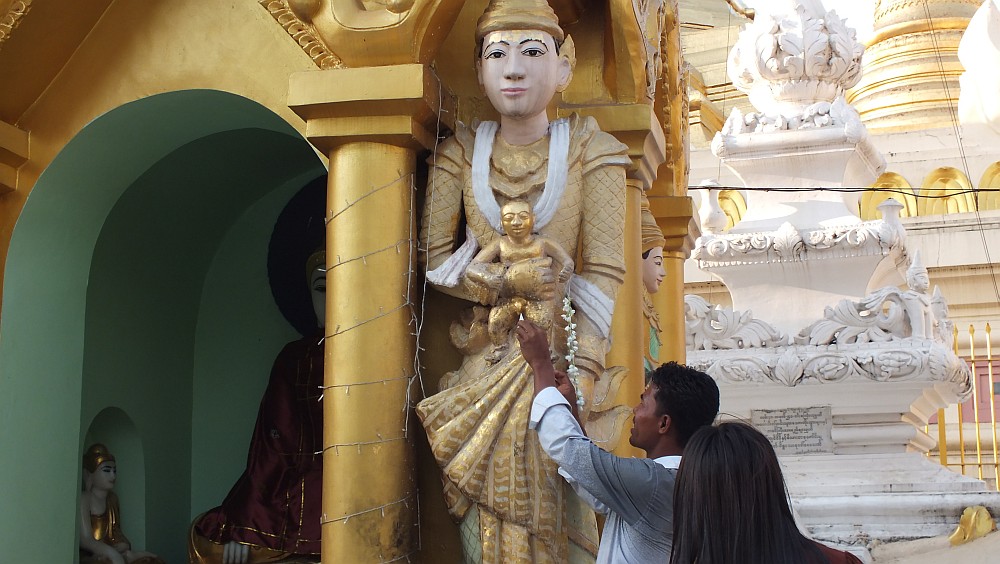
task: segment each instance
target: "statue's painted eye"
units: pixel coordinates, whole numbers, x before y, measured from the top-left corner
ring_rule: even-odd
[[[483,58],[486,59],[495,59],[502,58],[506,56],[506,52],[502,49],[498,48],[494,48],[486,52]]]
[[[529,57],[540,57],[545,55],[546,51],[539,47],[530,47],[522,50],[522,54]]]

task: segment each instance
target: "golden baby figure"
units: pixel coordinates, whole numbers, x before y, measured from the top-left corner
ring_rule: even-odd
[[[553,240],[533,233],[535,216],[530,204],[523,200],[510,200],[501,209],[501,222],[505,235],[492,241],[474,258],[465,275],[484,284],[489,273],[481,267],[498,259],[506,269],[519,262],[540,258],[553,257],[561,266],[557,278],[558,283],[565,284],[573,272],[574,261],[559,244]],[[502,299],[490,310],[488,330],[494,349],[485,357],[488,362],[498,362],[507,349],[514,324],[522,315],[547,331],[551,328],[554,314],[553,300],[536,299],[528,296],[514,295]]]

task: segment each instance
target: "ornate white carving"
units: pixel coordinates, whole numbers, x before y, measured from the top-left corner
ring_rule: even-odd
[[[754,133],[830,127],[840,127],[846,131],[850,140],[857,142],[866,137],[867,133],[856,110],[848,104],[843,96],[839,94],[833,102],[821,101],[808,105],[798,113],[792,114],[753,112],[744,115],[737,108],[733,109],[722,130],[722,135],[734,135],[742,133]]]
[[[698,238],[691,257],[698,260],[701,268],[710,267],[718,263],[731,264],[748,264],[766,262],[780,262],[801,261],[828,257],[887,255],[901,244],[905,232],[897,217],[880,220],[864,222],[859,224],[800,232],[787,221],[777,231],[731,234],[707,234]]]
[[[749,311],[743,313],[712,306],[700,296],[685,296],[687,363],[724,382],[739,384],[771,384],[791,387],[811,383],[825,384],[851,380],[882,382],[920,381],[953,383],[958,397],[965,398],[971,393],[971,377],[968,365],[952,351],[951,321],[947,317],[947,304],[936,287],[932,297],[927,295],[927,273],[920,260],[919,253],[915,253],[908,274],[909,290],[890,287],[881,289],[858,301],[845,300],[825,309],[824,318],[802,329],[792,343],[774,327],[763,321],[754,319]]]
[[[743,349],[780,346],[788,343],[788,338],[772,326],[760,320],[754,319],[750,311],[740,313],[733,310],[713,307],[705,300],[699,296],[687,295],[685,299],[685,320],[687,348],[693,350]]]
[[[746,25],[729,56],[728,71],[735,87],[748,94],[752,104],[765,116],[783,116],[785,120],[801,120],[807,108],[818,102],[831,102],[857,83],[861,75],[861,62],[864,46],[857,41],[855,32],[833,11],[825,12],[817,0],[801,0],[763,3],[752,22]]]
[[[824,318],[803,329],[795,339],[796,343],[813,345],[840,344],[851,344],[869,342],[887,342],[906,338],[933,339],[950,346],[952,341],[951,329],[953,325],[948,318],[947,304],[937,287],[932,296],[927,294],[929,283],[928,275],[917,251],[907,272],[908,291],[891,286],[877,290],[859,301],[843,300],[833,307],[825,307]]]
[[[728,224],[728,217],[721,207],[719,201],[720,188],[712,188],[712,186],[718,187],[720,185],[716,181],[712,180],[701,182],[700,186],[702,194],[699,209],[699,216],[703,232],[710,234],[718,234],[723,232]]]
[[[951,383],[957,386],[956,392],[963,401],[971,392],[971,375],[968,365],[945,345],[935,340],[907,338],[884,342],[820,345],[794,345],[769,348],[700,351],[688,350],[687,365],[706,372],[721,382],[736,384],[768,384],[790,387],[814,384],[828,384],[847,381],[900,382],[918,381]]]
[[[961,88],[959,96],[958,109],[959,118],[963,126],[990,140],[995,140],[1000,134],[1000,99],[996,94],[1000,89],[1000,77],[996,71],[1000,60],[1000,0],[985,0],[971,20],[962,38],[958,48],[958,57],[965,71],[959,78]]]

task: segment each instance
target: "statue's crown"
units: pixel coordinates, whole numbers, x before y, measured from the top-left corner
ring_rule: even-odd
[[[566,35],[559,25],[557,16],[547,2],[543,0],[491,0],[485,11],[478,21],[476,31],[476,38],[477,42],[491,32],[509,30],[538,30],[547,32],[558,42],[562,41]]]
[[[104,462],[115,461],[115,457],[113,456],[105,445],[99,443],[95,443],[88,448],[83,458],[83,468],[92,473],[96,471],[99,466]]]

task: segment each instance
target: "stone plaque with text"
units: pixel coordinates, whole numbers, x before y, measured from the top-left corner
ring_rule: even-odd
[[[820,454],[833,452],[832,429],[832,414],[830,406],[816,406],[818,407],[795,408],[772,410],[751,410],[751,423],[770,440],[778,455]]]

